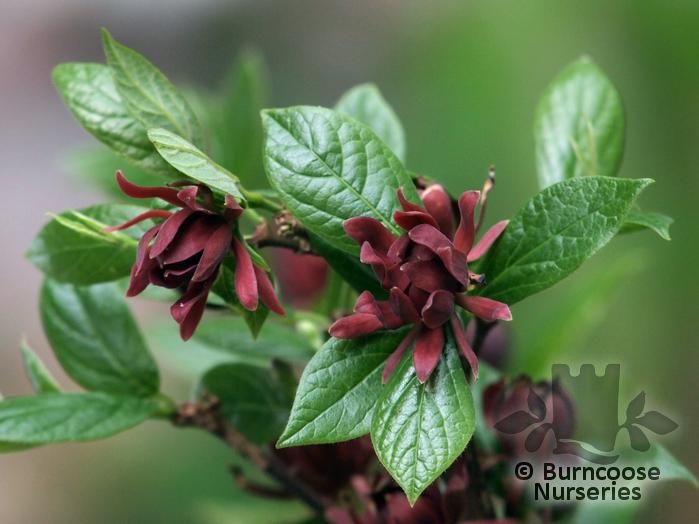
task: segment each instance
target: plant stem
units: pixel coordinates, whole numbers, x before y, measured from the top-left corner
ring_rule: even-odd
[[[467,474],[466,490],[465,495],[474,514],[468,516],[471,518],[480,518],[487,519],[494,518],[494,513],[491,499],[484,482],[482,469],[479,456],[478,445],[473,437],[462,454]],[[484,322],[477,318],[476,331],[472,348],[477,357],[488,332],[496,324]]]
[[[256,192],[247,190],[241,188],[242,192],[250,207],[264,209],[276,213],[283,209],[282,205]]]
[[[171,419],[174,425],[180,427],[194,427],[204,430],[220,439],[249,462],[263,471],[275,480],[288,492],[301,500],[319,515],[323,515],[325,508],[325,504],[321,497],[311,488],[294,476],[280,459],[265,448],[255,445],[232,427],[226,423],[221,414],[218,400],[214,397],[207,397],[196,403],[186,403],[181,405]]]

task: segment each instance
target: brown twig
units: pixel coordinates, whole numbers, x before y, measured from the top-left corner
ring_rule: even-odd
[[[248,243],[258,248],[271,247],[280,247],[293,250],[298,253],[312,254],[314,252],[312,248],[305,228],[299,223],[297,219],[286,210],[282,210],[275,215],[273,226],[266,221],[258,225],[254,233],[247,239]]]
[[[215,397],[209,396],[196,403],[186,403],[181,405],[172,419],[173,424],[180,427],[194,427],[204,430],[222,440],[232,449],[239,453],[242,457],[277,481],[288,493],[297,497],[305,503],[318,514],[323,515],[325,508],[325,504],[320,496],[303,482],[293,476],[282,461],[266,449],[252,443],[240,433],[226,423],[220,411],[220,404]]]

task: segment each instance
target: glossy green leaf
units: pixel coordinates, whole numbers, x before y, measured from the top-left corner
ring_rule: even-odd
[[[541,188],[570,178],[587,175],[615,176],[621,163],[624,148],[625,120],[622,102],[619,94],[605,74],[586,56],[565,68],[547,89],[540,102],[536,113],[534,130],[536,145],[536,159],[539,184]]]
[[[160,157],[148,139],[145,126],[129,113],[117,90],[110,69],[102,64],[84,63],[65,63],[56,67],[53,72],[53,81],[65,104],[83,128],[121,157],[149,171],[168,174],[172,170]]]
[[[194,112],[186,100],[164,74],[139,53],[117,42],[106,29],[102,29],[102,36],[104,51],[116,85],[117,90],[129,113],[138,120],[146,129],[163,128],[178,134],[190,142],[199,145],[202,141],[202,130]]]
[[[260,111],[267,106],[268,91],[266,69],[262,58],[258,53],[247,51],[240,55],[233,68],[230,78],[225,86],[222,99],[215,109],[214,120],[215,137],[219,143],[216,157],[223,166],[238,176],[249,187],[258,187],[265,182],[262,164],[262,127],[260,117]]]
[[[293,398],[285,384],[281,382],[276,373],[260,367],[242,364],[225,364],[209,370],[202,378],[200,386],[201,391],[215,395],[221,403],[221,410],[228,423],[252,441],[261,444],[270,442],[277,438],[286,424]]]
[[[479,270],[485,273],[488,282],[480,292],[484,295],[511,305],[528,296],[548,288],[571,273],[616,235],[638,195],[653,180],[601,177],[579,177],[550,186],[533,197],[513,218],[494,248],[490,250]]]
[[[41,293],[41,317],[45,333],[62,367],[76,382],[88,389],[113,393],[137,396],[147,396],[157,393],[159,386],[159,376],[157,367],[133,318],[118,287],[114,284],[103,284],[86,287],[77,287],[70,284],[63,284],[47,279],[44,283]]]
[[[339,442],[359,437],[369,432],[375,405],[382,389],[381,378],[385,361],[407,333],[406,328],[401,330],[380,332],[363,338],[345,340],[330,338],[308,364],[302,375],[287,426],[279,440],[278,447]]]
[[[396,155],[401,161],[405,162],[406,147],[404,130],[400,121],[395,113],[376,86],[372,84],[363,84],[354,87],[347,91],[340,99],[335,107],[337,111],[344,113],[369,126],[376,134]]]
[[[344,115],[328,109],[317,107],[300,106],[263,111],[263,126],[266,132],[264,155],[265,167],[271,183],[291,212],[311,231],[333,246],[351,253],[358,253],[359,248],[354,241],[345,234],[342,225],[345,219],[358,216],[370,216],[382,222],[397,236],[401,232],[392,221],[393,212],[400,207],[395,191],[402,186],[408,199],[418,203],[417,194],[411,179],[399,160],[370,128]]]
[[[239,187],[239,179],[212,160],[205,154],[186,140],[179,136],[165,129],[149,129],[148,136],[162,157],[172,166],[189,177],[204,184],[212,189],[234,196],[239,203],[244,204],[245,200]]]
[[[153,223],[147,220],[124,231],[106,233],[103,228],[125,222],[147,210],[137,206],[114,204],[103,204],[75,211],[68,211],[54,217],[49,223],[45,225],[34,240],[26,255],[33,264],[48,276],[59,281],[83,285],[111,281],[128,276],[135,259],[138,239]]]
[[[648,212],[637,209],[633,209],[627,214],[626,219],[622,227],[620,232],[624,233],[647,229],[651,230],[658,234],[661,238],[668,241],[671,240],[670,231],[670,227],[675,220],[667,215],[655,212]]]
[[[93,440],[105,438],[130,428],[152,417],[162,415],[163,407],[158,400],[124,396],[116,396],[103,393],[77,393],[73,394],[48,393],[30,397],[17,397],[0,401],[0,441],[7,443],[18,443],[24,445]]]
[[[420,494],[462,453],[471,438],[476,425],[474,402],[455,343],[449,334],[440,362],[430,378],[424,385],[419,383],[412,362],[412,352],[407,352],[384,389],[378,401],[371,426],[371,438],[378,457],[391,475],[402,488],[412,505]]]
[[[20,348],[25,371],[35,393],[39,394],[60,392],[61,390],[55,379],[35,352],[29,346],[26,341],[22,341]]]

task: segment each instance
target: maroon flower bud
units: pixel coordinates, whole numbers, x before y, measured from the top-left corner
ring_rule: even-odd
[[[328,501],[333,501],[341,490],[347,488],[353,478],[358,475],[363,475],[370,467],[374,467],[376,463],[376,457],[369,436],[334,444],[314,445],[277,449],[272,450],[288,467],[292,473]]]
[[[313,255],[296,253],[287,249],[278,248],[273,250],[271,263],[284,299],[295,307],[302,308],[310,306],[324,288],[327,282],[329,267],[323,258]]]
[[[478,372],[478,363],[455,310],[458,305],[485,321],[512,320],[508,305],[487,298],[468,294],[474,283],[482,283],[482,277],[469,271],[468,264],[483,256],[506,226],[508,221],[499,222],[484,234],[474,247],[477,230],[474,213],[479,201],[483,204],[479,191],[464,192],[458,202],[460,219],[455,231],[453,207],[449,196],[442,186],[432,185],[420,191],[425,208],[406,200],[400,189],[397,194],[403,210],[394,213],[394,220],[406,233],[397,238],[378,221],[369,217],[358,217],[344,221],[345,232],[360,245],[360,261],[371,266],[383,288],[389,291],[389,300],[377,301],[367,291],[358,298],[353,314],[338,320],[329,329],[331,335],[340,338],[353,338],[366,335],[382,329],[394,329],[404,325],[414,326],[387,361],[382,378],[386,381],[403,354],[414,343],[413,360],[418,380],[426,382],[439,360],[445,341],[444,325],[449,323],[461,352],[469,363],[475,376]]]
[[[572,437],[575,426],[575,414],[572,400],[556,381],[552,383],[544,382],[533,383],[528,377],[521,376],[508,385],[502,380],[486,388],[483,397],[483,408],[486,421],[494,430],[507,456],[511,458],[518,458],[526,454],[537,453],[534,458],[546,458],[552,454],[558,439],[568,439]]]
[[[227,255],[234,254],[236,262],[235,285],[240,302],[247,310],[255,310],[260,299],[272,311],[283,315],[284,311],[276,296],[271,282],[265,272],[253,264],[251,256],[241,239],[234,233],[238,218],[244,211],[230,194],[226,196],[222,215],[213,209],[213,195],[206,186],[198,185],[177,189],[173,187],[140,187],[129,182],[118,170],[116,176],[118,185],[125,194],[134,198],[159,198],[181,209],[176,211],[150,210],[121,225],[110,227],[107,231],[121,230],[147,219],[160,218],[165,219],[148,230],[139,241],[136,260],[133,266],[127,296],[139,295],[149,284],[172,289],[183,288],[185,293],[170,308],[172,317],[180,326],[180,335],[184,341],[192,336],[202,317],[209,293],[218,275],[221,264]]]
[[[509,357],[512,345],[510,333],[504,324],[494,324],[487,332],[480,345],[479,358],[497,369],[503,369],[506,362]],[[477,322],[473,320],[467,324],[466,333],[468,342],[473,345],[476,335],[476,328]]]

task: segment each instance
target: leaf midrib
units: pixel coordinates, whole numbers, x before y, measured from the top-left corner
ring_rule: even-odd
[[[343,185],[371,210],[394,235],[400,235],[400,231],[391,222],[389,217],[387,217],[374,206],[364,195],[359,192],[342,177],[335,172],[314,150],[294,136],[289,129],[286,128],[279,119],[277,119],[275,113],[270,113],[267,115],[297,143],[311,153],[317,160],[330,174],[330,176],[338,180]],[[342,142],[339,137],[337,128],[333,126],[335,137],[342,148]],[[367,170],[364,183],[369,175],[368,166],[366,162]],[[365,146],[364,148],[365,155],[369,156]],[[342,157],[344,160],[344,149],[342,152]],[[298,173],[304,176],[308,176],[302,173]],[[309,126],[309,121],[305,123]]]
[[[342,401],[342,400],[353,392],[366,382],[369,378],[373,376],[376,372],[385,362],[385,358],[357,383],[347,390],[345,394],[340,397],[331,404],[327,406],[324,410],[318,412],[314,417],[309,420],[298,429],[289,435],[283,442],[287,442],[293,437],[297,435],[307,427],[312,424],[318,419]]]
[[[110,46],[113,52],[112,55],[119,64],[122,71],[128,78],[132,85],[148,100],[158,109],[160,110],[162,115],[172,124],[177,131],[190,137],[192,136],[188,133],[190,130],[188,123],[186,129],[181,128],[167,109],[147,91],[143,88],[139,82],[136,82],[134,77],[121,56],[122,51],[117,48],[114,41],[113,42],[110,37]],[[132,101],[130,103],[137,107],[139,106]],[[118,87],[119,81],[115,81]]]
[[[491,280],[486,288],[492,289],[494,283],[501,279],[502,276],[507,274],[511,270],[516,269],[518,263],[547,244],[570,228],[576,225],[581,221],[590,216],[598,212],[607,205],[607,201],[603,203],[567,224],[559,230],[553,233],[548,239],[521,255],[514,261],[507,261],[507,267],[492,280]],[[516,252],[525,236],[524,233],[512,253],[516,253]],[[620,219],[619,224],[623,223]]]

